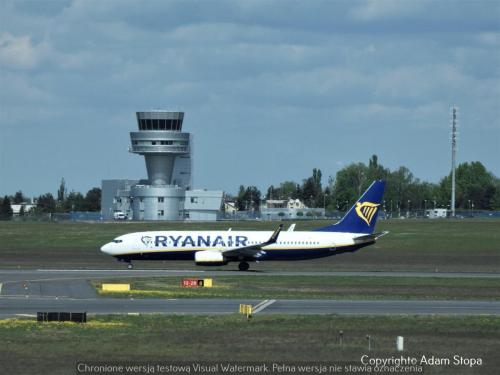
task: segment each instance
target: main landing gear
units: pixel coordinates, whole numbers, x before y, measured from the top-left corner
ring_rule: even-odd
[[[246,262],[240,262],[238,267],[240,271],[247,271],[249,268],[249,264]]]

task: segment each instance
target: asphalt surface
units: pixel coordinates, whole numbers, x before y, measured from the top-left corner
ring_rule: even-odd
[[[500,315],[500,302],[460,301],[360,301],[326,300],[287,300],[265,301],[234,299],[141,299],[99,298],[81,299],[39,297],[2,297],[0,305],[0,317],[6,317],[18,314],[35,314],[39,311],[85,312],[96,314],[131,313],[194,314],[229,314],[238,312],[240,304],[248,304],[255,305],[268,303],[266,308],[260,310],[258,314],[331,314],[354,315],[398,315],[402,314],[413,315]]]
[[[500,273],[467,273],[445,272],[334,272],[312,272],[268,271],[248,271],[244,272],[233,270],[220,271],[202,270],[145,270],[135,269],[131,270],[125,269],[121,270],[111,269],[106,270],[76,269],[37,269],[37,270],[25,269],[20,270],[10,269],[0,270],[0,283],[4,283],[12,281],[39,280],[90,279],[114,277],[150,277],[173,276],[184,276],[189,277],[198,276],[202,277],[215,276],[323,276],[339,276],[362,277],[432,277],[455,278],[500,278]]]
[[[498,274],[463,273],[339,272],[270,272],[209,271],[177,270],[0,270],[0,318],[21,314],[33,315],[40,311],[49,311],[86,312],[96,314],[127,313],[201,314],[228,314],[237,312],[240,304],[250,304],[257,307],[258,314],[336,314],[359,315],[397,315],[401,314],[416,315],[442,314],[451,315],[500,315],[500,301],[477,301],[385,300],[368,301],[348,300],[268,300],[263,301],[238,299],[136,299],[106,298],[98,297],[88,281],[93,278],[124,277],[181,276],[197,276],[201,277],[230,275],[259,276],[355,276],[364,277],[368,276],[395,277],[409,276],[414,277],[500,277]]]

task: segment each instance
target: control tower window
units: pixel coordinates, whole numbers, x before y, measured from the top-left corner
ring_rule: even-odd
[[[165,130],[165,125],[166,127],[165,121],[164,119],[160,119],[159,122],[159,130]]]
[[[166,130],[172,130],[172,120],[165,120],[166,122]]]
[[[146,119],[146,129],[148,130],[152,130],[152,120],[150,119]]]
[[[158,125],[159,120],[155,120],[157,119],[151,121],[153,121],[153,130],[158,130],[159,128],[159,123]]]

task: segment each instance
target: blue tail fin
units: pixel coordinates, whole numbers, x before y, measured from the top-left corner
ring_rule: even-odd
[[[378,215],[385,187],[385,181],[381,180],[373,182],[361,197],[347,213],[338,223],[316,229],[316,231],[335,232],[363,233],[368,234],[373,233]]]

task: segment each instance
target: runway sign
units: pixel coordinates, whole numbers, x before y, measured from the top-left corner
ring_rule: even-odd
[[[252,316],[253,309],[252,305],[246,304],[240,304],[239,307],[239,313],[245,315],[246,315],[247,319],[250,319]]]
[[[102,291],[105,292],[119,292],[130,291],[130,284],[102,284]]]
[[[37,322],[50,322],[54,321],[61,322],[68,321],[80,323],[86,323],[87,319],[86,312],[79,313],[71,312],[37,312]]]
[[[212,279],[183,279],[182,282],[182,287],[212,287],[213,283]]]

